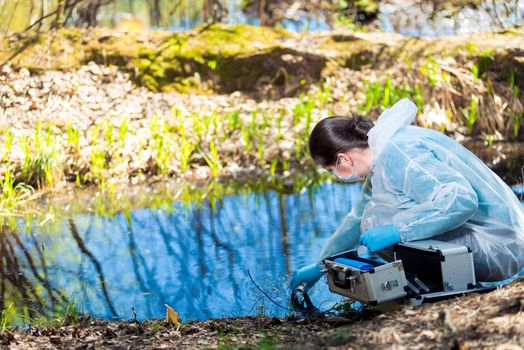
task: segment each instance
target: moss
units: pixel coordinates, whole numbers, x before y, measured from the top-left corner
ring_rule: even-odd
[[[61,33],[65,39],[66,39],[73,43],[81,43],[82,39],[82,33],[80,29],[73,27],[69,27],[71,28],[65,28],[61,29]]]
[[[205,63],[208,58],[225,58],[252,53],[269,48],[274,47],[277,40],[282,39],[291,35],[291,33],[270,28],[250,26],[248,25],[222,25],[217,24],[207,27],[198,27],[191,31],[183,33],[177,33],[173,34],[161,44],[159,48],[152,48],[148,50],[141,50],[138,57],[144,57],[160,59],[171,59],[180,58],[189,60],[193,60],[199,63]]]
[[[233,59],[240,57],[244,57],[261,52],[278,49],[278,40],[292,36],[289,32],[269,28],[244,25],[222,25],[217,24],[209,26],[202,26],[188,32],[171,34],[158,48],[139,49],[135,65],[138,69],[138,79],[144,82],[149,87],[159,90],[169,91],[174,89],[179,91],[181,87],[188,87],[202,89],[193,82],[188,83],[187,79],[197,73],[205,80],[209,80],[214,83],[227,80],[231,74],[225,70],[220,68]]]
[[[292,36],[290,32],[264,27],[244,25],[213,25],[205,29],[202,27],[195,28],[195,32],[188,34],[180,53],[183,57],[197,59],[208,57],[221,57],[223,58],[252,53],[269,48],[274,47],[277,40]]]
[[[10,63],[16,68],[28,68],[36,71],[40,70],[55,69],[60,70],[77,68],[91,60],[99,63],[116,64],[120,66],[129,66],[138,55],[139,50],[149,47],[156,47],[167,35],[163,33],[132,33],[124,34],[101,28],[90,30],[75,28],[64,28],[57,31],[42,33],[13,34],[12,36],[0,36],[1,47],[0,52],[0,62],[4,62],[10,59]],[[54,59],[45,59],[51,56]]]

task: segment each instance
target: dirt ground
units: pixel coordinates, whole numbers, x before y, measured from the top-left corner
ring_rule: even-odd
[[[506,350],[524,349],[524,277],[509,285],[489,293],[464,296],[418,307],[404,306],[386,313],[371,311],[347,314],[345,316],[312,318],[292,317],[283,318],[245,317],[186,322],[179,325],[166,324],[163,320],[110,322],[85,318],[75,325],[64,327],[34,328],[4,332],[0,337],[2,349],[215,349],[428,349],[491,349]]]

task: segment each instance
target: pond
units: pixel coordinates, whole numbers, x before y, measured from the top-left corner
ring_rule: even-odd
[[[342,184],[326,182],[295,193],[281,193],[269,190],[256,193],[227,195],[215,202],[186,203],[174,202],[170,208],[156,209],[143,208],[107,217],[90,214],[77,214],[50,224],[31,222],[29,226],[20,222],[21,232],[3,232],[0,239],[3,266],[0,265],[3,307],[10,315],[11,321],[20,324],[33,320],[41,315],[51,315],[60,309],[73,308],[78,312],[107,319],[133,319],[135,311],[137,319],[162,318],[165,314],[165,304],[172,306],[184,320],[203,319],[243,315],[258,315],[281,316],[289,313],[265,297],[255,286],[254,282],[281,305],[288,306],[287,281],[294,270],[315,260],[327,238],[350,209],[360,192],[360,184]],[[322,282],[310,292],[312,299],[324,311],[342,298],[330,293]]]
[[[483,1],[475,8],[467,7],[461,9],[445,8],[439,11],[433,12],[434,3],[421,1],[414,5],[412,1],[396,0],[398,1],[384,2],[380,3],[378,18],[379,28],[386,32],[396,32],[406,36],[424,36],[433,37],[481,32],[506,28],[516,24],[524,18],[524,3],[515,2],[511,3],[504,1],[491,2]]]
[[[441,9],[434,11],[435,2],[396,0],[378,2],[378,15],[373,26],[382,31],[399,33],[408,36],[443,36],[467,33],[473,33],[510,27],[524,18],[524,2],[503,1],[491,2],[480,2],[476,8],[467,6],[463,8],[450,6],[445,6]],[[201,1],[194,1],[177,7],[169,2],[161,3],[161,13],[170,14],[161,28],[175,31],[191,29],[203,22]],[[293,31],[308,31],[329,30],[329,25],[323,16],[304,11],[298,10],[292,5],[284,15],[283,27]],[[127,0],[117,0],[116,5],[111,12],[107,11],[102,14],[102,23],[107,25],[130,14],[139,18],[145,23],[152,22],[146,1],[140,0],[131,2]],[[224,23],[245,23],[255,25],[260,25],[258,19],[246,15],[242,10],[243,0],[223,0],[222,3],[227,10],[227,15],[224,19]]]
[[[524,1],[481,1],[476,8],[466,6],[465,8],[455,7],[447,3],[399,0],[378,2],[378,17],[372,22],[371,27],[386,32],[395,32],[409,36],[442,36],[466,33],[474,33],[489,30],[499,30],[519,23],[524,17]],[[185,0],[175,1],[158,1],[159,11],[159,18],[155,20],[156,16],[151,9],[151,2],[144,0],[115,0],[112,4],[101,7],[98,19],[101,26],[113,26],[131,17],[135,18],[148,27],[155,29],[175,31],[187,30],[203,23],[203,0],[193,1]],[[29,25],[28,19],[33,22],[40,14],[40,9],[30,2],[21,1],[7,5],[0,14],[0,30],[21,30]],[[317,14],[301,10],[299,6],[292,5],[283,14],[283,27],[293,31],[311,31],[326,30],[330,28],[324,14]],[[246,15],[242,9],[243,0],[220,0],[227,13],[222,22],[232,24],[243,23],[259,25],[259,21],[256,15]],[[43,5],[49,8],[54,8],[58,0],[52,0]],[[433,6],[442,6],[435,10]]]
[[[280,303],[287,306],[287,280],[293,270],[313,261],[318,256],[324,240],[332,233],[359,193],[359,185],[327,184],[292,194],[280,194],[274,191],[226,196],[212,206],[207,202],[187,205],[175,202],[169,209],[140,209],[116,215],[110,218],[88,214],[76,215],[55,224],[41,226],[35,223],[23,229],[24,234],[4,234],[0,243],[9,254],[3,277],[12,291],[6,295],[25,297],[39,295],[25,305],[32,313],[51,311],[56,305],[71,304],[77,310],[99,317],[124,319],[133,317],[133,307],[139,319],[162,317],[165,313],[165,304],[172,306],[184,320],[252,314],[283,315],[286,311],[262,297],[248,276],[248,269],[254,280]],[[324,289],[319,289],[311,295],[318,301],[328,302],[339,299],[331,295]],[[11,300],[4,300],[7,307]]]

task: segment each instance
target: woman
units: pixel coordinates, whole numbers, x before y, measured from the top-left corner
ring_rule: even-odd
[[[290,283],[292,292],[302,283],[306,291],[321,278],[322,259],[340,252],[358,248],[360,243],[371,252],[382,252],[384,257],[395,243],[406,242],[431,238],[467,246],[472,249],[477,281],[500,281],[517,275],[524,265],[524,210],[512,190],[478,158],[464,147],[443,134],[434,130],[410,126],[417,113],[416,105],[404,98],[382,113],[376,124],[362,118],[330,117],[319,122],[312,131],[309,142],[310,152],[316,163],[331,171],[341,181],[350,182],[364,180],[361,196],[334,234],[329,238],[317,261],[296,271]]]

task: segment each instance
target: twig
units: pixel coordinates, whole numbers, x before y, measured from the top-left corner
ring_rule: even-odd
[[[296,311],[294,310],[281,305],[275,301],[269,296],[267,292],[266,292],[262,289],[259,286],[254,280],[250,273],[249,268],[247,271],[250,279],[251,281],[259,291],[265,295],[271,302],[279,307],[292,312]]]
[[[261,297],[257,299],[248,312],[249,315],[251,312],[258,303],[263,297],[262,295]]]
[[[251,281],[255,286],[266,298],[279,307],[292,312],[299,312],[303,314],[305,313],[298,310],[290,309],[290,308],[283,306],[270,297],[267,292],[262,289],[254,280],[248,268],[248,274]],[[314,314],[320,316],[329,316],[333,315],[332,311],[337,305],[336,303],[334,306],[329,309],[324,311],[320,311],[319,309],[315,308],[315,310]],[[261,298],[259,298],[254,304],[251,308],[249,312],[251,312],[254,307],[258,302]]]

